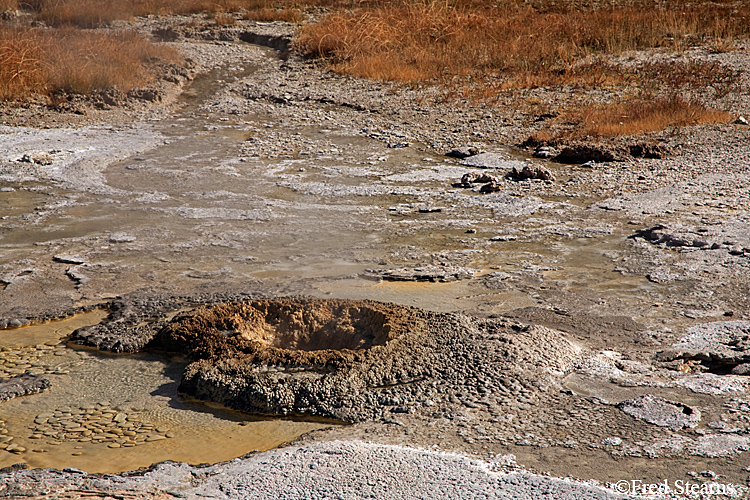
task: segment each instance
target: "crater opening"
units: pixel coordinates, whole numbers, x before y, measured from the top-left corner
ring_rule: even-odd
[[[226,303],[202,307],[176,317],[159,335],[160,344],[168,349],[184,352],[199,358],[219,356],[224,357],[233,353],[255,354],[262,357],[285,357],[288,362],[303,362],[312,355],[320,363],[323,352],[361,352],[376,346],[381,346],[398,337],[414,326],[414,309],[371,301],[337,300],[289,298]]]
[[[230,311],[233,329],[246,340],[277,348],[308,351],[332,349],[336,350],[347,349],[354,350],[370,348],[374,345],[384,345],[389,339],[390,328],[387,315],[383,312],[362,304],[353,304],[325,302],[289,302],[267,301],[239,305],[238,312]]]

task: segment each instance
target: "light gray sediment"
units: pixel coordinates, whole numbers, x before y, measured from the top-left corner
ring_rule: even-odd
[[[493,498],[536,499],[547,497],[562,500],[609,500],[632,498],[598,486],[519,472],[492,472],[493,468],[501,469],[512,460],[502,456],[495,462],[482,462],[458,455],[394,446],[377,445],[360,442],[335,441],[304,446],[290,446],[211,467],[197,468],[182,464],[161,464],[142,474],[122,477],[104,476],[91,476],[73,471],[21,471],[12,475],[0,474],[0,498],[44,494],[50,491],[65,497],[84,491],[89,495],[118,496],[135,494],[143,498],[158,498],[164,494],[188,499],[213,498],[229,500],[249,498],[260,499],[312,499],[323,498],[358,499],[363,498],[404,499],[431,498],[435,499],[476,498]]]

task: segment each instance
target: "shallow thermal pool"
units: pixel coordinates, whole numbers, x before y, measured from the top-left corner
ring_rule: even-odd
[[[17,329],[0,331],[0,379],[27,372],[44,374],[53,386],[43,393],[16,398],[0,404],[0,461],[0,468],[24,461],[30,467],[78,468],[90,472],[109,473],[137,469],[166,459],[196,464],[226,461],[252,451],[270,449],[312,430],[328,427],[332,423],[308,420],[261,418],[195,401],[189,401],[178,395],[177,389],[185,361],[153,353],[114,355],[86,349],[71,348],[61,339],[77,328],[99,322],[106,312],[96,311],[64,320]]]

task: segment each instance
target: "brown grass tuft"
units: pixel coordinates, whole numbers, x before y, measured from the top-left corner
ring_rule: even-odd
[[[12,100],[27,97],[32,94],[52,95],[59,92],[88,93],[98,90],[114,87],[126,92],[134,87],[145,85],[154,78],[145,65],[155,60],[175,62],[180,60],[179,55],[171,48],[156,46],[132,33],[124,32],[119,34],[107,35],[67,28],[47,30],[0,28],[0,100]]]
[[[0,0],[0,13],[10,11],[17,10],[18,6],[18,4],[17,0]]]
[[[56,1],[48,0],[36,0],[22,3],[36,14],[36,19],[52,26],[74,26],[86,28],[91,28],[107,24],[115,20],[132,18],[133,14],[127,2],[119,2],[105,3],[95,0],[60,0]]]
[[[230,26],[236,24],[237,21],[233,15],[229,13],[219,13],[214,16],[214,21],[217,26]]]
[[[100,0],[25,0],[22,4],[28,10],[35,13],[37,19],[53,26],[73,26],[85,28],[90,28],[105,25],[115,20],[127,20],[135,16],[202,13],[219,13],[236,12],[248,5],[248,0],[119,0],[115,2],[104,2]],[[0,0],[0,2],[6,2],[10,0]]]
[[[38,92],[44,89],[46,73],[42,59],[43,51],[39,33],[31,30],[9,29],[0,29],[0,100],[5,100],[25,97],[32,93]]]
[[[262,7],[258,7],[254,8],[251,8],[243,13],[243,19],[265,22],[278,21],[283,21],[296,24],[299,24],[303,22],[305,18],[304,13],[300,10],[296,8],[284,8]]]
[[[711,123],[725,123],[732,119],[732,115],[726,112],[708,108],[696,101],[688,101],[676,96],[652,100],[641,99],[605,105],[591,105],[563,114],[560,120],[579,124],[571,131],[565,134],[565,138],[604,137],[613,137],[652,132],[672,127],[679,127]]]
[[[144,64],[155,59],[168,60],[180,59],[172,48],[155,46],[133,33],[125,32],[114,35],[105,35],[64,28],[50,43],[47,54],[49,61],[49,84],[52,90],[86,94],[99,89],[114,87],[126,92],[134,87],[142,86],[154,79]]]
[[[300,45],[312,56],[327,58],[337,71],[357,76],[402,81],[439,80],[445,82],[456,76],[470,76],[477,79],[500,78],[506,87],[524,87],[584,81],[602,77],[595,73],[601,69],[597,64],[581,65],[583,60],[605,54],[618,54],[629,50],[660,47],[681,50],[696,42],[727,40],[750,34],[750,6],[701,5],[669,0],[659,2],[664,8],[647,1],[627,7],[576,10],[560,7],[541,9],[510,1],[500,2],[462,0],[446,1],[428,0],[411,2],[405,1],[361,7],[351,12],[334,12],[318,23],[305,26],[300,37]]]

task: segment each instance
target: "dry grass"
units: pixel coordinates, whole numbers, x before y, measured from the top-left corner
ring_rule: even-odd
[[[668,98],[654,99],[638,99],[606,105],[590,105],[565,113],[560,117],[559,121],[578,123],[573,129],[565,133],[557,135],[556,139],[577,139],[591,137],[614,137],[645,133],[663,130],[669,127],[679,127],[712,123],[725,123],[732,119],[732,115],[726,112],[708,108],[696,101],[688,101],[676,95]],[[552,134],[544,133],[548,140],[552,138]]]
[[[237,17],[262,21],[282,20],[301,24],[305,11],[327,9],[329,13],[316,23],[303,25],[298,43],[311,56],[325,59],[338,72],[361,77],[410,83],[427,81],[445,87],[445,97],[491,101],[508,89],[572,84],[574,88],[633,87],[644,93],[665,94],[709,89],[715,98],[738,91],[738,75],[715,63],[653,63],[627,69],[610,64],[608,57],[632,50],[659,48],[678,52],[700,43],[717,52],[732,51],[737,40],[750,37],[750,3],[733,0],[657,0],[316,0],[119,0],[115,3],[97,0],[0,0],[0,10],[13,10],[20,5],[49,26],[97,27],[113,21],[151,14],[207,13],[220,27],[235,24]],[[63,29],[46,33],[6,28],[0,34],[0,98],[6,99],[59,89],[82,93],[109,86],[127,88],[149,79],[143,63],[155,49],[142,41],[120,37],[98,39]],[[637,99],[606,107],[593,106],[567,115],[567,119],[578,123],[575,135],[617,135],[655,130],[668,126],[724,120],[727,115],[675,97],[653,101]]]
[[[505,87],[524,87],[597,80],[601,66],[581,63],[599,55],[619,54],[629,50],[662,47],[679,51],[694,43],[712,41],[716,43],[746,36],[750,33],[750,6],[701,5],[672,0],[658,2],[664,7],[657,7],[653,1],[628,7],[579,10],[558,6],[541,10],[511,1],[498,2],[462,0],[450,1],[425,0],[412,2],[390,2],[358,8],[353,12],[334,12],[318,23],[304,26],[300,40],[301,45],[311,56],[327,58],[335,70],[356,76],[409,82],[429,80],[448,81],[455,77],[468,76],[482,80],[493,78],[502,80]]]
[[[49,38],[50,45],[46,54],[49,59],[49,85],[54,92],[60,90],[76,93],[88,93],[98,89],[113,87],[126,91],[150,82],[154,78],[147,68],[147,63],[154,60],[169,61],[176,61],[181,58],[173,49],[154,45],[132,33],[126,32],[115,35],[106,35],[71,29],[63,29]]]
[[[42,60],[43,50],[39,40],[39,34],[28,30],[0,29],[0,100],[26,97],[31,93],[38,92],[44,88],[45,72]]]
[[[41,30],[10,28],[0,28],[0,100],[14,100],[37,94],[50,95],[61,92],[85,94],[97,90],[115,87],[126,92],[134,87],[145,85],[154,79],[147,67],[147,63],[154,60],[179,61],[179,56],[173,49],[156,46],[131,33],[107,35],[73,29]]]
[[[739,90],[739,74],[713,62],[650,63],[625,67],[611,63],[612,57],[636,50],[657,49],[679,52],[696,45],[707,45],[715,51],[732,50],[736,40],[750,37],[750,3],[727,0],[685,2],[681,0],[620,0],[616,2],[557,0],[399,0],[390,2],[374,0],[347,11],[340,10],[332,12],[318,23],[304,26],[298,43],[312,57],[324,58],[336,72],[360,77],[409,83],[428,82],[443,86],[446,100],[458,98],[487,102],[499,101],[505,90],[565,85],[578,89],[603,88],[628,88],[629,95],[678,95],[682,90],[718,98]],[[577,124],[568,136],[614,136],[647,132],[674,126],[727,121],[730,115],[678,97],[651,99],[636,98],[609,106],[592,106],[565,114],[565,121]]]
[[[89,28],[105,25],[115,20],[122,19],[128,19],[132,17],[127,5],[123,2],[114,2],[103,5],[95,0],[67,1],[36,0],[33,10],[38,20],[52,26],[73,26]]]
[[[263,7],[255,7],[247,10],[243,13],[243,19],[265,22],[276,21],[283,21],[298,24],[302,22],[305,18],[303,11],[297,8],[285,8]]]
[[[105,25],[115,20],[127,20],[136,16],[203,13],[212,14],[217,21],[225,21],[222,25],[232,24],[227,13],[244,11],[252,13],[256,12],[270,20],[292,20],[297,23],[302,20],[301,10],[297,9],[290,0],[281,0],[277,2],[252,0],[119,0],[115,2],[105,2],[101,0],[0,0],[0,11],[14,10],[20,6],[24,10],[34,13],[36,19],[52,26],[74,26],[82,28],[90,28]]]
[[[236,24],[237,20],[232,14],[228,13],[219,13],[214,16],[214,21],[217,26],[230,26]]]

